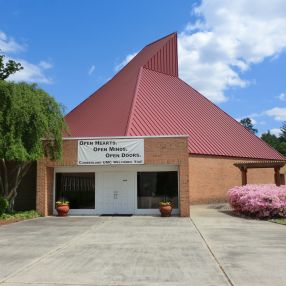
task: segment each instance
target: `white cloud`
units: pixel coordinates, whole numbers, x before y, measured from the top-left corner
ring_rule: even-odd
[[[280,128],[274,128],[270,130],[269,129],[270,134],[274,135],[278,137],[281,135],[281,131]]]
[[[39,66],[40,67],[44,69],[49,69],[53,67],[53,64],[47,61],[40,61]]]
[[[242,77],[243,72],[247,71],[253,64],[257,64],[268,58],[275,59],[286,47],[286,0],[273,0],[270,4],[269,0],[258,0],[254,1],[244,0],[235,1],[223,0],[202,0],[201,4],[193,8],[192,12],[196,18],[196,22],[187,24],[185,29],[179,33],[178,40],[179,70],[180,77],[211,100],[218,103],[229,100],[224,93],[227,89],[236,87],[243,88],[251,84],[255,83],[255,79],[249,81]],[[119,70],[131,60],[137,54],[135,53],[127,56],[120,64],[115,67],[115,71]]]
[[[276,107],[273,108],[265,111],[264,114],[266,114],[266,115],[274,118],[275,120],[282,121],[286,120],[286,108]]]
[[[13,59],[17,62],[20,62],[24,69],[17,72],[9,77],[8,80],[19,82],[21,81],[30,82],[42,83],[46,84],[50,84],[52,83],[52,79],[51,79],[44,74],[44,70],[47,69],[40,66],[42,65],[36,65],[22,59]]]
[[[266,121],[262,121],[264,120],[260,121],[256,124],[262,125],[266,125]]]
[[[88,75],[92,75],[95,70],[95,65],[92,65],[88,71]]]
[[[271,3],[267,0],[248,1],[246,0],[235,1],[221,0],[215,0],[209,1],[203,0],[201,5],[194,8],[193,13],[200,19],[194,23],[189,23],[184,31],[179,34],[179,70],[181,78],[190,84],[201,92],[214,102],[222,102],[227,100],[224,91],[232,87],[245,87],[250,83],[241,77],[241,73],[249,69],[252,64],[256,64],[261,62],[267,57],[272,57],[276,56],[284,50],[286,46],[286,1],[282,0],[273,0]]]
[[[117,72],[121,69],[133,59],[138,53],[139,52],[135,52],[135,53],[130,54],[126,56],[124,60],[117,65],[115,66],[114,71]]]
[[[285,93],[281,93],[277,98],[282,101],[286,101],[286,94]]]
[[[0,31],[0,51],[4,53],[9,53],[22,51],[24,50],[24,46],[18,43],[12,38],[7,36],[4,32]]]
[[[50,62],[42,60],[38,64],[34,64],[26,60],[21,58],[17,58],[10,56],[11,53],[20,52],[24,52],[24,47],[18,43],[12,38],[7,36],[4,32],[0,31],[0,51],[5,54],[4,63],[5,63],[9,60],[14,60],[20,63],[24,69],[17,72],[9,77],[8,80],[15,81],[35,82],[38,83],[51,84],[52,80],[45,74],[45,70],[52,68],[54,66]]]

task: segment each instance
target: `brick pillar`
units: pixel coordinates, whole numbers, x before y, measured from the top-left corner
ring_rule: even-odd
[[[47,179],[47,211],[48,215],[52,215],[53,213],[53,201],[54,183],[54,168],[50,167],[48,167],[46,171]]]
[[[189,175],[188,160],[184,160],[179,166],[179,185],[180,191],[179,189],[180,195],[180,216],[184,217],[188,217],[190,214],[189,194]]]
[[[54,168],[46,166],[46,161],[44,160],[39,160],[37,163],[37,181],[36,202],[36,208],[39,213],[44,216],[51,215],[53,214],[53,190],[54,172]]]
[[[37,181],[36,200],[36,209],[41,215],[46,216],[48,215],[47,208],[47,184],[46,165],[44,160],[38,160],[37,163]]]

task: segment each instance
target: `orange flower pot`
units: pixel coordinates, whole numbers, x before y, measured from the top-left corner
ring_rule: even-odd
[[[62,205],[58,205],[56,208],[57,212],[58,212],[58,216],[67,216],[67,215],[69,211],[69,209],[70,209],[68,204],[60,204]]]
[[[172,206],[170,205],[160,205],[160,208],[159,209],[162,217],[170,217],[171,215],[172,210]]]

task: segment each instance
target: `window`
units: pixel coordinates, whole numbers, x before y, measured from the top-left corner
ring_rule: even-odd
[[[137,172],[137,205],[138,209],[157,209],[161,200],[167,199],[171,200],[174,208],[178,208],[178,175],[176,171],[172,171],[168,172]]]
[[[69,201],[71,209],[95,209],[95,173],[57,173],[56,176],[56,198],[55,196],[56,201],[61,199],[65,199]]]

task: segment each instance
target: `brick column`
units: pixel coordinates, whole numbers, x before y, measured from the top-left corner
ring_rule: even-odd
[[[188,160],[184,160],[186,161],[180,163],[179,168],[179,185],[180,205],[180,216],[184,217],[188,217],[190,214],[189,192],[189,175]]]
[[[45,160],[43,158],[42,160],[38,160],[37,165],[37,182],[36,201],[36,209],[40,214],[44,216],[48,215],[47,206],[47,180],[46,169],[47,169]]]

